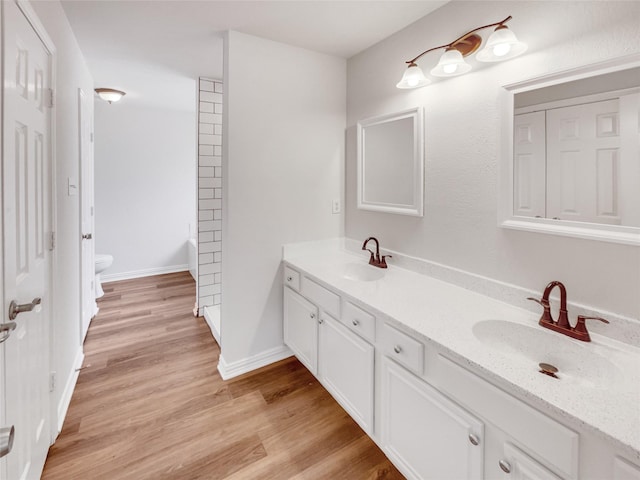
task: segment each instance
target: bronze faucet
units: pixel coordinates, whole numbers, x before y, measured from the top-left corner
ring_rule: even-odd
[[[535,298],[529,297],[526,299],[534,301],[543,306],[543,313],[539,321],[539,325],[579,340],[588,342],[592,341],[586,327],[585,320],[598,320],[608,324],[609,321],[600,317],[589,317],[578,315],[575,327],[571,327],[569,322],[566,301],[567,292],[565,287],[560,281],[552,281],[547,286],[544,291],[542,299],[539,300]],[[560,307],[558,321],[554,320],[551,315],[549,298],[551,291],[557,286],[560,290]]]
[[[374,237],[369,237],[363,242],[362,250],[366,250],[370,252],[369,264],[376,267],[381,268],[387,268],[386,258],[391,258],[391,255],[381,256],[380,257],[379,244],[378,240]],[[371,250],[367,248],[368,241],[374,241],[376,245],[376,249],[375,253]]]

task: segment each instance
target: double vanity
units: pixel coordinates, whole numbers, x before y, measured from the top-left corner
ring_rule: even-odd
[[[539,314],[392,264],[386,269],[366,264],[369,256],[343,239],[284,246],[284,342],[409,479],[589,479],[640,480],[640,349],[594,333],[591,342],[582,342],[538,326]],[[558,371],[541,372],[540,364],[548,364]]]

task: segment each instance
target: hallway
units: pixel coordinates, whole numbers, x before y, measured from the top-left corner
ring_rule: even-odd
[[[203,319],[192,317],[195,283],[187,272],[170,274],[105,284],[105,295],[99,302],[100,312],[91,325],[85,344],[85,360],[62,432],[49,454],[42,479],[46,480],[125,479],[386,479],[403,478],[375,445],[299,362],[291,358],[224,383],[217,371],[219,349]]]

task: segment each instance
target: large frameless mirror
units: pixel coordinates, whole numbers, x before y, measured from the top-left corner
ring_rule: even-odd
[[[383,212],[417,216],[423,216],[423,158],[424,154],[423,141],[423,115],[422,108],[418,107],[400,112],[361,120],[357,125],[357,182],[358,208]]]
[[[635,56],[506,86],[507,102],[505,151],[507,183],[502,189],[503,215],[502,226],[521,229],[640,245],[640,56]]]

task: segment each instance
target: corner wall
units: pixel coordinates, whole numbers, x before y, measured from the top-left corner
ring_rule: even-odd
[[[640,52],[640,2],[550,2],[528,1],[468,2],[456,1],[448,4],[348,61],[348,102],[346,176],[346,237],[359,240],[375,234],[383,247],[492,279],[541,292],[550,280],[560,280],[567,286],[569,301],[640,320],[640,248],[630,246],[503,229],[497,226],[499,160],[501,149],[501,106],[499,102],[501,86],[550,73]],[[425,217],[417,218],[356,210],[356,123],[360,119],[418,106],[425,108]],[[483,64],[471,59],[474,70],[463,76],[438,80],[422,89],[403,91],[395,87],[405,68],[404,61],[425,49],[449,41],[472,28],[501,20],[510,14],[514,18],[508,23],[521,40],[529,44],[528,53],[500,64]],[[425,55],[418,63],[427,71],[437,63],[439,52]]]
[[[219,370],[227,378],[291,354],[283,344],[281,248],[285,243],[342,236],[343,215],[332,215],[332,199],[340,198],[343,186],[346,72],[346,60],[232,31],[225,35],[223,146],[223,244],[222,255],[224,278],[222,286],[221,323],[222,350]]]

